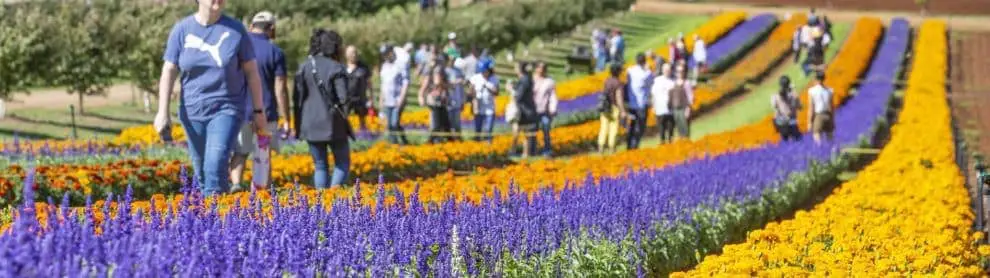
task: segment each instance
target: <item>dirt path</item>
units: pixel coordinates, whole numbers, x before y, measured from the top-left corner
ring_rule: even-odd
[[[966,151],[986,155],[990,154],[990,144],[986,144],[990,138],[990,109],[985,108],[990,104],[990,81],[986,77],[990,72],[990,33],[964,33],[953,36],[950,40],[950,74],[951,90],[949,98],[955,123],[959,129],[958,134],[967,145]],[[960,165],[968,177],[970,194],[978,194],[976,174],[974,168],[974,159],[967,159],[967,165]],[[990,215],[990,200],[984,200],[984,215]],[[969,157],[972,153],[966,153],[965,156]],[[979,209],[974,207],[974,211]]]
[[[731,10],[743,10],[753,13],[772,13],[780,15],[801,12],[807,12],[809,8],[795,7],[761,7],[752,5],[729,3],[689,3],[671,2],[660,0],[639,0],[630,10],[635,11],[657,13],[682,14],[713,14]],[[929,17],[924,17],[915,12],[864,11],[836,10],[819,8],[818,13],[826,14],[832,21],[853,21],[865,16],[878,17],[886,21],[896,17],[903,17],[913,24],[917,24]],[[954,31],[990,31],[990,16],[957,16],[949,15],[936,17],[946,20],[950,28]]]
[[[77,105],[78,101],[78,97],[67,93],[65,89],[59,88],[47,88],[49,89],[32,90],[31,94],[17,94],[12,99],[7,102],[7,110],[13,112],[17,112],[18,110],[40,108],[59,109],[66,108],[70,105]],[[85,107],[107,106],[120,105],[132,101],[132,89],[129,83],[123,83],[111,86],[107,91],[107,94],[103,96],[92,96],[84,98],[84,103]],[[141,95],[135,88],[133,92],[134,100],[141,101]]]

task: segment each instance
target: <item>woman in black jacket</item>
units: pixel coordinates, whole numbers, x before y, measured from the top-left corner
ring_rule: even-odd
[[[513,83],[507,84],[512,95],[518,110],[518,126],[525,135],[526,139],[524,140],[522,158],[528,157],[531,152],[535,151],[536,140],[535,135],[537,128],[536,124],[539,119],[534,98],[534,82],[531,74],[532,70],[532,64],[525,62],[520,62],[516,67],[516,72],[519,79],[517,83]]]
[[[343,184],[348,175],[350,162],[349,137],[353,136],[347,118],[347,71],[345,66],[339,62],[343,48],[342,38],[335,32],[317,28],[311,37],[309,56],[300,66],[295,78],[295,92],[293,97],[295,121],[295,128],[297,132],[297,138],[307,141],[314,164],[314,186],[321,189]],[[334,156],[334,168],[332,178],[329,173],[328,158],[328,147]]]

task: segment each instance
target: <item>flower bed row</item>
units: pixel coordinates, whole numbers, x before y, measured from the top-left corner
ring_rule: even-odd
[[[947,41],[945,21],[929,20],[923,23],[917,37],[916,53],[907,85],[901,121],[893,130],[891,141],[874,162],[852,181],[843,184],[814,209],[798,212],[794,219],[773,223],[763,229],[750,232],[745,243],[727,246],[723,255],[710,256],[689,275],[706,277],[729,274],[768,276],[864,275],[869,276],[895,275],[902,276],[927,275],[939,276],[976,277],[984,274],[980,259],[990,255],[990,248],[976,244],[985,235],[971,232],[973,217],[964,178],[955,162],[950,113],[946,100]]]
[[[219,217],[216,210],[190,207],[195,199],[172,205],[178,212],[164,215],[156,211],[131,217],[133,208],[148,212],[148,202],[140,202],[133,206],[121,206],[112,221],[97,220],[113,210],[108,202],[102,209],[89,209],[83,221],[59,221],[57,217],[46,218],[47,231],[37,236],[34,231],[40,228],[34,220],[32,210],[24,209],[8,235],[0,238],[0,242],[16,240],[21,254],[38,254],[13,258],[8,264],[38,270],[38,275],[65,273],[103,274],[109,272],[138,275],[218,276],[233,273],[250,276],[292,275],[313,276],[397,275],[488,276],[503,273],[509,276],[555,270],[551,268],[523,269],[513,259],[553,253],[584,231],[592,238],[615,240],[648,238],[656,221],[681,221],[686,210],[702,204],[717,205],[720,200],[704,196],[748,197],[759,196],[763,184],[739,185],[740,180],[767,181],[783,178],[783,174],[772,170],[811,164],[805,160],[815,155],[832,156],[831,146],[782,145],[726,155],[659,170],[632,173],[622,176],[569,184],[555,193],[547,187],[512,187],[504,192],[507,198],[482,199],[475,205],[447,200],[424,211],[419,197],[425,192],[398,190],[390,198],[403,201],[403,205],[380,206],[372,210],[355,204],[368,202],[389,204],[385,189],[379,189],[374,197],[359,191],[354,199],[317,207],[284,204],[322,203],[300,195],[269,205],[253,203]],[[873,108],[840,113],[838,121],[850,123],[843,133],[868,132],[870,119],[881,113],[884,102],[865,97],[850,104]],[[631,271],[598,271],[591,269],[582,273],[620,275]],[[638,150],[625,153],[656,157],[651,151]],[[575,249],[574,261],[588,254]],[[29,268],[36,265],[57,265],[49,268]],[[774,163],[780,156],[791,160]],[[210,250],[239,250],[234,252],[214,252]],[[875,40],[859,43],[873,46]],[[839,140],[854,136],[839,135]],[[781,148],[770,153],[766,148]]]

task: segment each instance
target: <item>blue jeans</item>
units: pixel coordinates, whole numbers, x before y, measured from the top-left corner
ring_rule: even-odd
[[[187,139],[189,157],[193,166],[195,177],[204,196],[211,196],[215,194],[228,192],[230,185],[229,164],[235,139],[244,122],[234,115],[219,114],[207,121],[193,121],[180,114],[180,121],[183,126]]]
[[[350,163],[350,156],[349,141],[344,140],[339,141],[325,142],[308,142],[309,146],[309,150],[314,163],[314,185],[316,188],[323,189],[328,187],[328,180],[330,181],[329,186],[338,186],[344,183],[348,176]],[[328,156],[328,147],[332,153],[334,160],[334,169],[331,177],[329,173]]]
[[[544,113],[539,115],[540,119],[539,126],[542,131],[544,137],[543,140],[543,149],[542,151],[544,155],[549,155],[552,151],[551,137],[550,134],[552,123],[552,117],[548,114]],[[535,149],[535,143],[534,146]]]
[[[608,58],[607,52],[603,49],[601,49],[595,52],[595,72],[600,72],[604,70],[605,69]]]
[[[400,142],[403,144],[408,144],[408,141],[405,135],[398,135],[404,131],[401,125],[401,116],[403,109],[399,107],[385,107],[385,112],[387,119],[387,128],[389,132],[388,141],[393,144],[399,144]]]
[[[494,125],[495,116],[493,115],[475,114],[474,120],[475,126],[475,132],[480,134],[474,138],[476,141],[487,140],[490,144],[493,139],[491,135],[493,131]],[[481,132],[487,133],[484,136],[480,135]]]

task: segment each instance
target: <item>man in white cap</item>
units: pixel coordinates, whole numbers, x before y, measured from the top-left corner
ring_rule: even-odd
[[[448,43],[443,52],[452,60],[457,58],[461,58],[460,51],[456,41],[457,35],[453,31],[447,35]]]
[[[271,41],[276,37],[276,18],[271,12],[263,11],[254,16],[250,28],[250,39],[253,45],[262,87],[264,110],[268,124],[266,132],[271,141],[271,149],[278,150],[280,143],[279,129],[289,131],[288,116],[289,110],[286,71],[286,59],[283,51]],[[242,188],[241,183],[245,163],[250,154],[254,154],[262,158],[267,157],[260,152],[269,150],[265,146],[259,146],[256,133],[250,124],[244,124],[237,138],[234,154],[231,160],[231,170],[232,192]],[[259,163],[255,163],[253,183],[260,187],[267,186],[270,182],[270,161],[263,159]],[[246,101],[246,112],[250,113],[254,110],[250,101]],[[259,169],[267,169],[265,174],[259,173]],[[283,121],[280,128],[278,124],[280,117]],[[245,119],[251,119],[249,114]]]

